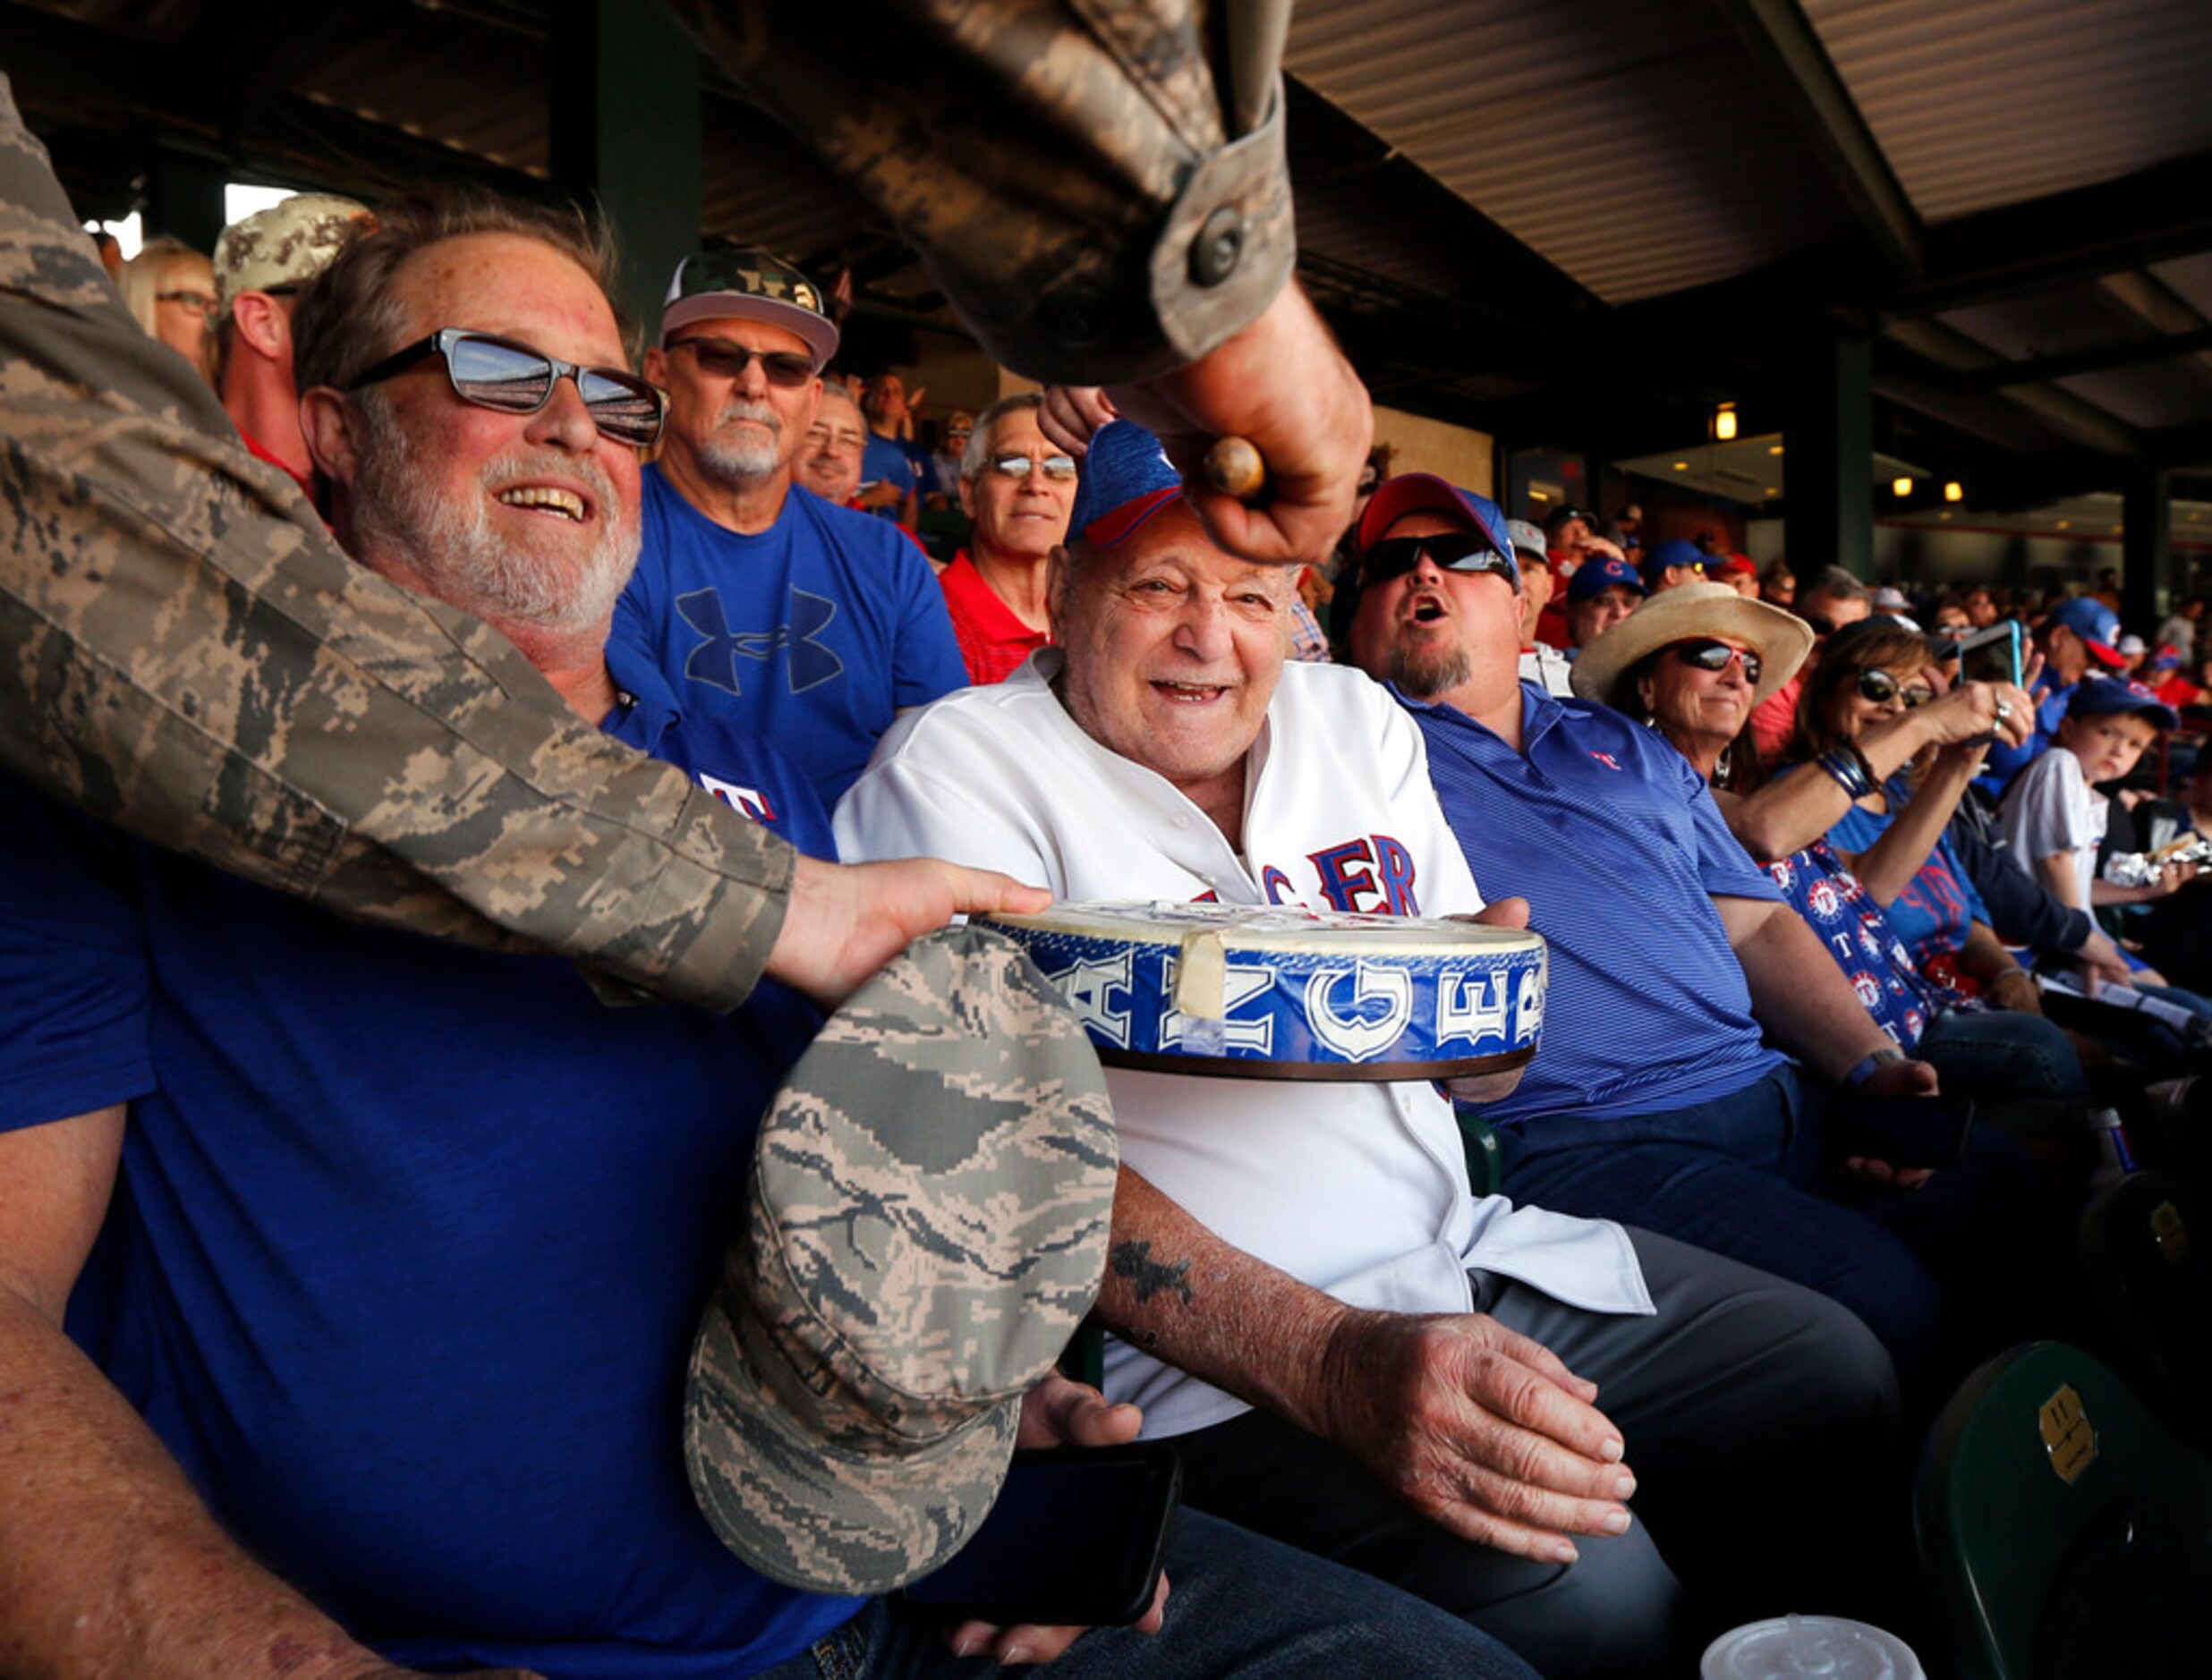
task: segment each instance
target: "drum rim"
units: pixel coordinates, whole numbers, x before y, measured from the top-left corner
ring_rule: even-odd
[[[1283,1061],[1280,1059],[1123,1050],[1093,1042],[1100,1062],[1109,1068],[1194,1076],[1329,1082],[1421,1082],[1454,1080],[1510,1071],[1526,1065],[1535,1056],[1537,1045],[1475,1057],[1382,1063]]]

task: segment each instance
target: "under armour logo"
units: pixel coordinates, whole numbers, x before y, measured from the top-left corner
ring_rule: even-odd
[[[702,638],[685,655],[683,675],[736,695],[744,694],[738,669],[739,659],[768,661],[778,649],[786,649],[788,692],[799,693],[840,676],[845,667],[838,654],[816,639],[836,617],[837,603],[793,586],[791,590],[791,622],[761,632],[734,632],[729,628],[717,589],[708,588],[676,597],[675,605],[680,620]]]

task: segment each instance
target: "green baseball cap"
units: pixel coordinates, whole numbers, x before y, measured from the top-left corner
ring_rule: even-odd
[[[920,939],[838,1010],[794,1067],[761,1124],[744,1235],[733,1244],[695,1339],[685,1395],[685,1455],[693,1495],[717,1536],[754,1571],[795,1588],[836,1594],[882,1594],[939,1567],[966,1541],[997,1498],[1013,1450],[1024,1393],[1049,1370],[1094,1301],[1106,1259],[1118,1157],[1104,1078],[1082,1024],[1019,947],[1001,934],[964,926]]]
[[[672,276],[660,327],[660,342],[665,347],[671,331],[701,319],[734,318],[759,321],[791,331],[806,343],[819,369],[833,357],[839,341],[839,329],[826,313],[822,293],[795,267],[764,248],[710,251],[685,258]]]

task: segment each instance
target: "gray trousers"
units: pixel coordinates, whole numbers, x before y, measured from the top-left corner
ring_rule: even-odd
[[[1635,1524],[1621,1537],[1575,1537],[1580,1560],[1569,1566],[1521,1559],[1454,1536],[1404,1506],[1349,1454],[1257,1411],[1182,1437],[1187,1504],[1396,1583],[1494,1634],[1553,1679],[1667,1674],[1710,1633],[1743,1619],[1794,1609],[1885,1615],[1887,1578],[1910,1564],[1909,1517],[1894,1462],[1898,1396],[1892,1364],[1875,1337],[1850,1311],[1815,1292],[1663,1236],[1629,1231],[1658,1311],[1651,1319],[1587,1313],[1496,1274],[1473,1273],[1477,1311],[1551,1348],[1572,1371],[1598,1384],[1597,1404],[1621,1431],[1638,1484]]]

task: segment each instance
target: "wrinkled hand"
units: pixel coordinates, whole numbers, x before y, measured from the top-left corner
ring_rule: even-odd
[[[1937,1069],[1924,1061],[1903,1059],[1880,1063],[1857,1089],[1863,1094],[1884,1097],[1932,1097],[1939,1094]]]
[[[1362,1461],[1400,1499],[1451,1532],[1516,1555],[1545,1561],[1572,1562],[1578,1554],[1570,1535],[1624,1532],[1635,1480],[1624,1463],[1621,1434],[1594,1405],[1596,1386],[1575,1376],[1549,1350],[1481,1315],[1425,1315],[1357,1311],[1348,1312],[1331,1336],[1321,1371],[1321,1432]]]
[[[786,917],[767,965],[767,974],[827,1007],[833,1007],[915,939],[948,924],[955,914],[1041,911],[1051,904],[1050,894],[994,871],[969,869],[930,858],[840,866],[802,856],[797,861]]]
[[[1984,996],[1998,1008],[2013,1012],[2041,1015],[2040,995],[2031,975],[2022,969],[2016,966],[2002,970],[1988,982]]]
[[[1155,431],[1185,479],[1189,496],[1222,547],[1249,561],[1320,563],[1348,525],[1357,479],[1372,441],[1373,416],[1367,393],[1304,293],[1293,280],[1255,321],[1198,361],[1152,380],[1091,394],[1050,393],[1039,421],[1049,438],[1074,453],[1102,422],[1102,405]],[[1241,435],[1257,448],[1266,465],[1269,493],[1250,506],[1213,490],[1203,473],[1203,457],[1218,437]]]
[[[1109,1404],[1096,1389],[1051,1372],[1025,1394],[1016,1446],[1024,1449],[1060,1446],[1101,1447],[1120,1445],[1136,1438],[1142,1428],[1142,1412],[1132,1404]],[[947,1640],[957,1656],[989,1655],[1000,1664],[1046,1663],[1056,1659],[1087,1630],[1080,1627],[1020,1625],[1004,1628],[975,1619],[951,1629]],[[1139,1633],[1156,1634],[1162,1624],[1170,1584],[1163,1572],[1152,1608],[1135,1626]]]

